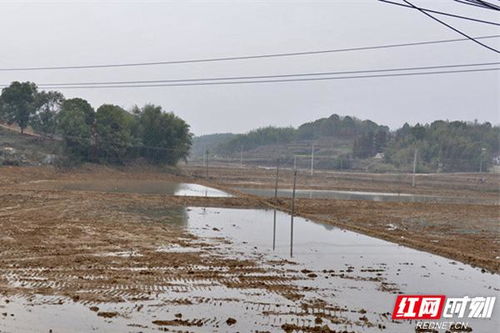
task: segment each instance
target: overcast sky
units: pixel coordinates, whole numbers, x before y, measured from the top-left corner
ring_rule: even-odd
[[[31,66],[79,65],[173,60],[316,50],[457,38],[461,36],[416,11],[370,0],[322,1],[185,1],[0,1],[0,68]],[[405,123],[430,122],[437,119],[490,121],[495,124],[500,123],[500,77],[498,72],[489,72],[350,80],[211,86],[76,90],[60,89],[67,98],[77,96],[87,99],[95,108],[104,103],[117,104],[127,109],[136,104],[155,103],[188,121],[196,135],[220,132],[243,132],[266,125],[293,126],[335,113],[369,119],[396,128]],[[371,69],[500,61],[499,55],[471,42],[459,42],[435,45],[282,58],[127,68],[16,72],[0,72],[0,84],[28,80],[38,83],[174,79],[204,77],[277,74]],[[498,13],[457,3],[451,0],[431,1],[413,0],[418,5],[488,20],[499,19]],[[500,34],[500,29],[494,26],[440,17],[473,36]],[[500,38],[483,40],[493,47],[500,48]]]

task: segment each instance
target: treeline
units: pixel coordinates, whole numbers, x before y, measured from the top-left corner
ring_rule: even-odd
[[[120,164],[140,158],[155,164],[176,164],[179,160],[187,158],[192,141],[192,135],[186,122],[172,113],[165,113],[160,106],[148,104],[140,108],[136,106],[129,112],[117,105],[105,104],[95,110],[87,101],[81,98],[65,99],[61,93],[56,91],[39,91],[35,83],[27,82],[12,82],[10,86],[3,89],[0,98],[0,120],[9,124],[17,124],[22,132],[30,125],[35,131],[46,136],[61,139],[63,156],[65,161],[72,164],[86,162]]]
[[[242,150],[247,151],[263,145],[289,143],[296,139],[296,130],[291,127],[282,128],[276,127],[265,127],[253,130],[245,134],[239,134],[227,141],[218,145],[217,152],[224,154],[231,153]]]
[[[297,130],[297,139],[317,139],[323,137],[333,137],[347,139],[353,139],[362,135],[374,132],[389,132],[389,127],[380,125],[370,120],[361,120],[354,117],[346,116],[343,117],[336,114],[334,114],[327,118],[322,118],[312,122],[302,124]]]
[[[403,170],[412,171],[416,150],[417,152],[417,172],[429,172],[486,171],[492,164],[494,158],[500,156],[500,127],[487,123],[456,121],[435,121],[430,124],[411,126],[407,124],[395,131],[369,120],[361,120],[348,116],[342,117],[333,113],[332,116],[303,124],[296,129],[291,127],[282,128],[274,127],[266,127],[231,137],[218,145],[214,152],[221,155],[234,154],[241,150],[248,151],[261,146],[294,143],[311,143],[324,137],[337,138],[340,145],[351,141],[351,150],[338,155],[332,154],[329,158],[318,159],[317,163],[326,168],[341,169],[357,168],[366,169],[369,165],[375,169],[390,171]],[[317,155],[327,156],[319,150]],[[378,159],[371,161],[376,155]],[[288,153],[284,149],[283,154]]]
[[[217,148],[220,145],[227,142],[238,135],[231,133],[214,133],[216,134],[211,134],[193,137],[193,144],[191,148],[190,157],[200,157],[206,154],[207,151],[214,152]]]
[[[332,137],[346,139],[355,139],[356,137],[371,133],[381,133],[386,136],[390,129],[386,126],[382,126],[370,120],[360,120],[354,117],[346,116],[344,117],[334,114],[327,118],[322,118],[315,121],[303,124],[296,129],[292,127],[266,127],[251,131],[245,134],[240,134],[221,144],[217,147],[217,152],[222,153],[234,153],[242,149],[246,151],[264,145],[290,143],[299,140],[314,140],[323,137]]]
[[[493,158],[500,155],[500,127],[494,126],[488,122],[483,123],[458,121],[436,121],[429,124],[411,126],[407,124],[393,133],[384,152],[384,161],[400,168],[413,162],[415,149],[418,153],[418,167],[420,171],[430,172],[441,171],[447,172],[456,171],[485,171],[492,163]]]

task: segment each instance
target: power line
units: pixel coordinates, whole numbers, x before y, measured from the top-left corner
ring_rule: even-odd
[[[460,34],[474,42],[496,53],[500,53],[500,51],[496,50],[496,49],[489,46],[466,34],[460,30],[441,20],[428,13],[424,10],[423,10],[418,7],[417,7],[410,2],[406,0],[403,0],[405,3],[416,9],[425,15],[438,22],[452,30]]]
[[[500,70],[500,66],[495,68],[478,69],[442,71],[407,73],[398,73],[373,75],[350,76],[311,78],[296,78],[290,79],[268,80],[236,81],[206,82],[169,83],[161,84],[144,84],[122,85],[117,85],[73,86],[62,86],[64,87],[53,86],[50,88],[57,89],[91,89],[114,88],[136,88],[159,87],[172,87],[195,86],[222,85],[254,84],[267,83],[297,82],[312,81],[340,80],[351,79],[381,78],[390,77],[414,76],[423,75],[429,75],[446,74],[461,73],[480,72],[495,71]]]
[[[162,61],[152,62],[145,62],[114,64],[88,65],[64,66],[29,67],[5,68],[0,68],[0,71],[28,71],[51,70],[87,69],[106,68],[129,67],[164,65],[213,62],[228,61],[256,59],[299,56],[347,52],[355,51],[372,50],[414,46],[428,45],[466,41],[471,38],[467,36],[467,38],[448,39],[442,40],[426,41],[392,44],[387,44],[367,46],[323,50],[281,53],[275,53],[255,55],[235,56],[212,58],[189,59],[183,60]],[[500,35],[489,35],[476,37],[474,39],[487,39],[500,37]]]
[[[428,66],[412,67],[381,69],[363,70],[347,71],[325,72],[303,73],[272,75],[248,76],[214,77],[216,78],[199,78],[177,79],[153,80],[120,81],[90,82],[64,83],[42,83],[37,85],[40,87],[44,87],[48,88],[53,87],[71,86],[100,85],[138,84],[187,82],[204,81],[244,80],[259,79],[281,78],[290,77],[317,76],[351,74],[357,74],[381,72],[408,71],[437,69],[463,67],[471,67],[484,66],[499,65],[500,62],[490,62],[488,63],[457,64]]]
[[[500,10],[500,6],[496,5],[486,1],[478,0],[455,0],[455,1],[460,3],[478,7],[480,8],[499,11]]]
[[[441,15],[443,15],[461,19],[468,20],[480,23],[488,24],[498,26],[500,26],[500,23],[493,22],[474,18],[469,17],[455,14],[439,11],[421,7],[418,7],[418,9],[424,10],[424,11]],[[414,7],[400,3],[392,1],[386,0],[378,0],[381,2],[387,3],[395,5],[413,9],[417,9],[417,7]]]
[[[473,6],[481,8],[485,8],[483,5],[476,4],[476,3],[465,0],[453,0],[456,2],[464,4]],[[485,9],[488,9],[490,8],[487,8]]]

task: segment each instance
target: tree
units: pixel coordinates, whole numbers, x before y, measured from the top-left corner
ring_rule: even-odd
[[[61,113],[70,110],[77,110],[81,111],[84,115],[85,121],[89,126],[93,126],[95,121],[95,112],[91,105],[85,100],[81,98],[74,98],[70,99],[67,99],[62,103],[61,108]]]
[[[387,144],[388,131],[378,129],[375,135],[374,141],[375,139],[375,152],[377,153],[379,153],[383,152]]]
[[[147,104],[137,113],[139,117],[140,130],[143,147],[141,155],[150,162],[157,164],[165,163],[166,164],[175,165],[179,160],[187,158],[192,142],[192,135],[189,130],[189,126],[185,121],[171,113],[167,113],[162,110],[161,106],[156,106],[151,104]]]
[[[96,116],[96,140],[97,152],[100,160],[109,163],[118,163],[120,164],[124,162],[132,141],[129,124],[130,118],[132,115],[117,105],[104,104],[97,109]]]
[[[93,148],[95,143],[94,134],[94,127],[95,113],[92,107],[86,100],[79,98],[67,99],[62,103],[61,108],[57,116],[58,132],[63,136],[63,142],[64,152],[66,156],[71,162],[76,163],[93,160]]]
[[[227,142],[220,145],[217,150],[222,153],[233,153],[242,149],[247,150],[253,149],[261,145],[278,144],[282,144],[292,142],[296,137],[297,133],[295,129],[291,127],[275,127],[269,126],[253,130],[245,134],[239,134]]]
[[[457,121],[436,121],[430,124],[410,126],[406,124],[391,137],[384,152],[386,162],[391,163],[397,166],[402,166],[410,170],[413,160],[415,149],[418,149],[419,159],[419,165],[422,169],[430,171],[440,170],[447,171],[477,171],[481,169],[486,170],[491,163],[493,157],[500,153],[500,127],[494,127],[489,123],[485,123]]]
[[[361,158],[366,158],[371,157],[376,154],[376,146],[375,137],[373,132],[367,132],[369,133],[363,134],[355,139],[353,145],[353,156]]]
[[[2,118],[10,124],[15,123],[20,127],[22,134],[29,123],[31,116],[36,112],[37,90],[37,86],[31,82],[22,82],[14,81],[10,86],[3,89],[0,98],[0,107]]]
[[[60,113],[58,118],[59,118],[58,126],[63,138],[63,146],[66,157],[73,163],[78,163],[91,160],[92,132],[92,128],[86,121],[86,114],[80,109],[75,108],[66,110]]]
[[[30,122],[33,129],[39,132],[47,134],[50,136],[56,133],[57,126],[57,115],[61,108],[61,106],[64,100],[64,96],[60,92],[54,91],[42,91],[36,95],[36,110]]]

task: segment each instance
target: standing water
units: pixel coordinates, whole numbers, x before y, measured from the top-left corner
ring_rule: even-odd
[[[191,208],[188,215],[188,226],[195,234],[205,237],[226,236],[234,242],[231,246],[232,250],[248,254],[258,252],[273,258],[285,258],[318,275],[309,287],[318,288],[318,294],[326,300],[339,305],[357,309],[362,308],[369,312],[392,313],[397,294],[445,295],[449,297],[478,296],[498,296],[500,291],[500,276],[496,274],[484,273],[479,269],[435,255],[334,227],[295,217],[294,229],[293,258],[289,258],[290,238],[290,215],[280,212],[276,213],[276,250],[273,252],[273,218],[274,214],[272,210],[226,209],[213,208],[207,209]],[[464,319],[476,332],[493,332],[499,327],[500,309],[496,306],[491,319]],[[409,322],[393,324],[388,322],[388,331],[397,332]]]

